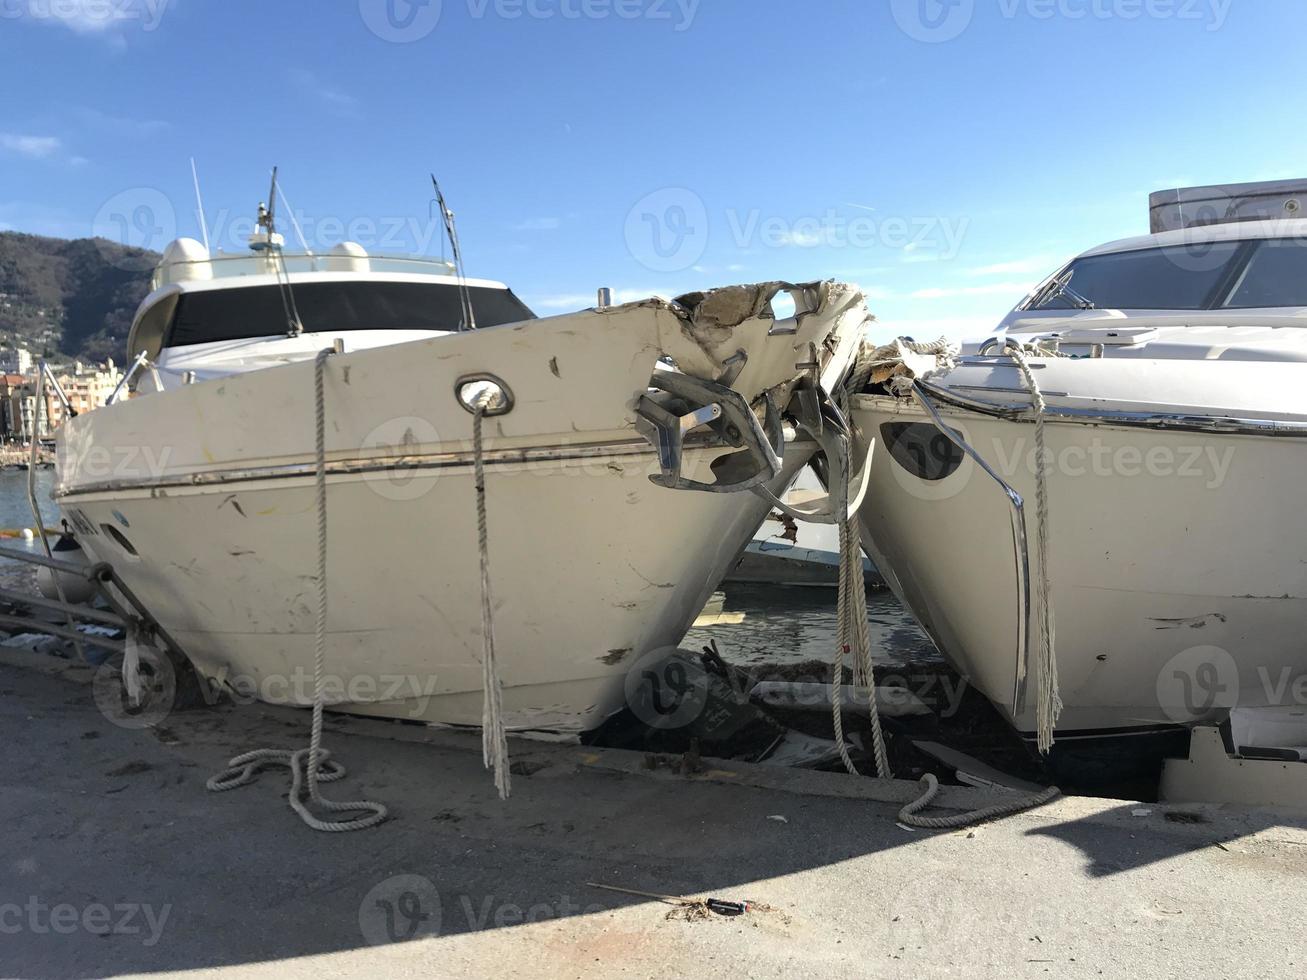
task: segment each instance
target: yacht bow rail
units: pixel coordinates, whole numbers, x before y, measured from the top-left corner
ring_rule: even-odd
[[[202,259],[179,260],[161,264],[154,274],[152,288],[157,289],[170,284],[208,280],[271,275],[275,272],[267,255],[235,254],[221,254]],[[456,277],[454,264],[441,258],[391,255],[370,253],[355,260],[366,263],[369,272]],[[284,251],[282,257],[287,275],[346,270],[354,257],[326,252],[306,252]]]

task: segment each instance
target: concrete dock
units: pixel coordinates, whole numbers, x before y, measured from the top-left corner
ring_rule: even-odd
[[[308,712],[232,706],[175,713],[151,730],[117,728],[97,710],[84,668],[8,650],[0,654],[0,800],[0,976],[69,978],[184,971],[274,977],[757,977],[1302,977],[1307,970],[1307,815],[1229,807],[1164,807],[1076,797],[969,831],[913,833],[896,825],[896,812],[915,785],[704,760],[704,771],[688,775],[634,753],[514,741],[513,797],[501,804],[481,763],[478,738],[354,718],[334,722],[325,742],[350,772],[323,792],[334,799],[372,798],[390,805],[393,818],[375,830],[331,835],[309,831],[286,805],[287,773],[275,769],[229,794],[208,793],[204,781],[237,753],[253,747],[300,747],[307,738]],[[588,881],[665,894],[753,901],[763,906],[742,916],[687,919],[667,903],[591,888]],[[953,788],[940,799],[947,807],[970,808],[994,799],[979,790]]]

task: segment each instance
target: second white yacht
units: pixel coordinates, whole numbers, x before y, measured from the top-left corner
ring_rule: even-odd
[[[954,665],[994,703],[1022,736],[1036,741],[1042,719],[1060,744],[1161,736],[1225,718],[1233,707],[1285,706],[1307,689],[1307,568],[1298,509],[1307,466],[1307,221],[1300,220],[1307,184],[1184,189],[1153,195],[1154,234],[1094,247],[1051,275],[981,344],[969,345],[960,359],[911,353],[853,401],[852,415],[865,440],[879,442],[862,516],[868,550],[883,575]],[[1039,520],[1037,473],[1047,476],[1047,520]],[[1055,664],[1047,663],[1044,625],[1052,628]],[[1035,422],[1046,424],[1046,451],[1038,454]],[[1028,375],[1008,347],[1017,347]]]

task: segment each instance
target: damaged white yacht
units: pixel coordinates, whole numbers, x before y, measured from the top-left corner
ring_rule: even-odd
[[[991,700],[1024,737],[1036,740],[1041,706],[1062,750],[1115,748],[1131,754],[1168,743],[1194,725],[1221,721],[1232,707],[1284,706],[1306,682],[1307,570],[1298,504],[1307,471],[1307,221],[1300,220],[1307,184],[1192,188],[1153,195],[1153,234],[1090,249],[1050,276],[986,340],[960,357],[902,344],[851,408],[864,440],[881,440],[861,514],[869,553],[890,584],[954,665]],[[1046,475],[1047,519],[1040,520],[1037,477]],[[1035,422],[1044,420],[1046,449],[1040,453]]]
[[[538,319],[501,283],[463,278],[456,266],[435,260],[383,259],[347,242],[326,255],[288,254],[268,221],[245,256],[211,255],[198,241],[181,240],[168,249],[134,323],[129,344],[138,396],[68,421],[58,435],[57,501],[93,559],[109,562],[205,679],[273,703],[311,703],[316,612],[315,359],[325,348],[325,471],[329,540],[326,671],[334,681],[330,710],[479,726],[483,717],[483,641],[473,428],[477,400],[486,399],[484,466],[497,659],[507,728],[568,732],[591,730],[623,706],[625,676],[646,654],[675,646],[769,510],[768,495],[740,491],[763,487],[780,494],[815,451],[779,414],[796,390],[830,388],[844,375],[859,345],[867,313],[857,288],[831,282],[743,286]],[[769,301],[781,291],[795,297],[796,315],[778,321]]]

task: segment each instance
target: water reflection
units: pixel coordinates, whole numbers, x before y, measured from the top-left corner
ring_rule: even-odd
[[[733,585],[726,588],[723,617],[743,613],[743,621],[692,628],[682,646],[695,650],[714,639],[726,661],[742,666],[799,663],[815,660],[832,661],[837,630],[835,589],[747,585]],[[886,664],[940,660],[935,647],[889,590],[868,591],[868,613],[874,662]]]

